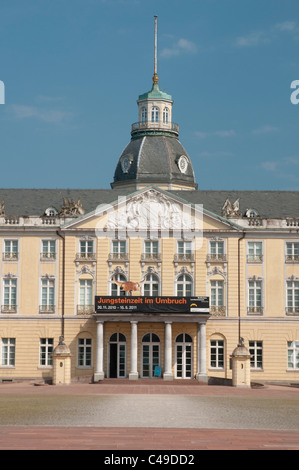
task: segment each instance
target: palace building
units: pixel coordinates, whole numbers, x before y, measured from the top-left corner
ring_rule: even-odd
[[[58,189],[0,189],[1,284],[0,337],[0,381],[17,380],[37,380],[52,381],[54,372],[53,356],[64,345],[70,359],[71,381],[90,380],[98,381],[106,378],[152,379],[156,374],[163,379],[232,380],[232,354],[238,344],[245,345],[250,354],[250,373],[252,382],[299,382],[299,191],[202,191],[196,182],[191,159],[179,139],[179,126],[173,122],[173,98],[159,89],[155,53],[155,67],[152,89],[137,98],[138,120],[132,125],[130,141],[117,162],[111,189],[78,190]]]

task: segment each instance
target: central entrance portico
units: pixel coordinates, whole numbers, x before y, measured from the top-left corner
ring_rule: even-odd
[[[151,315],[138,313],[134,314],[124,314],[120,315],[116,313],[102,314],[94,313],[97,325],[96,364],[96,369],[94,375],[94,381],[102,380],[106,377],[115,377],[120,378],[127,377],[131,380],[138,380],[138,378],[155,378],[155,367],[161,367],[163,380],[196,378],[201,381],[207,381],[206,358],[206,322],[210,313],[198,314],[172,315],[168,313]]]

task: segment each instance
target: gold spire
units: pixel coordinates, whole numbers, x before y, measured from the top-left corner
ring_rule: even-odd
[[[154,63],[154,72],[153,81],[154,85],[157,85],[158,81],[157,68],[157,16],[155,16],[155,46]]]

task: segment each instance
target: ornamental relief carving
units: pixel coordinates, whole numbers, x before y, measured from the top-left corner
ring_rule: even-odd
[[[211,269],[209,269],[207,273],[208,277],[210,277],[214,275],[219,275],[226,279],[227,278],[227,274],[226,269],[222,270],[219,266],[215,266]]]
[[[85,274],[89,274],[93,277],[95,277],[95,267],[94,269],[95,264],[94,262],[91,266],[85,265],[87,264],[83,265],[80,269],[80,267],[79,263],[76,263],[77,268],[76,270],[78,275]]]
[[[185,206],[169,200],[166,196],[152,189],[145,192],[130,199],[123,204],[120,203],[118,208],[108,210],[108,222],[103,228],[105,232],[110,231],[128,231],[137,232],[151,230],[184,230],[185,232],[195,230],[196,224],[194,214],[191,214],[190,206]]]

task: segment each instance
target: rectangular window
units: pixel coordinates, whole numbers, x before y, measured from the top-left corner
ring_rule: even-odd
[[[210,241],[209,244],[209,249],[208,260],[213,261],[213,260],[218,261],[225,261],[226,257],[224,251],[224,241],[218,240],[216,241]]]
[[[17,280],[15,279],[5,279],[4,282],[4,304],[2,308],[2,311],[7,312],[16,312],[17,310]]]
[[[41,338],[40,341],[40,366],[52,366],[53,364],[52,359],[52,355],[54,348],[54,339],[52,338]]]
[[[43,240],[42,243],[42,248],[41,259],[44,260],[55,260],[56,258],[56,241],[54,240]]]
[[[6,260],[10,260],[15,261],[13,260],[18,260],[18,240],[5,240],[4,245],[4,250],[3,259]]]
[[[158,241],[145,241],[144,246],[144,252],[145,250],[144,256],[145,254],[144,258],[149,260],[154,259],[152,260],[158,259],[159,255],[158,250]]]
[[[125,259],[127,258],[126,247],[126,242],[125,240],[119,241],[121,240],[117,240],[112,242],[112,258],[115,259]]]
[[[287,365],[288,369],[292,369],[299,370],[299,341],[293,341],[287,343],[288,349],[288,363]]]
[[[224,299],[224,281],[220,280],[214,280],[210,281],[210,296],[211,314],[218,315],[225,315],[226,311]]]
[[[88,314],[93,313],[94,310],[93,305],[93,281],[91,280],[80,280],[79,289],[79,298],[78,313],[81,314]]]
[[[299,281],[287,281],[287,304],[286,313],[293,314],[299,313]]]
[[[79,257],[85,259],[94,259],[94,251],[93,247],[94,245],[93,240],[80,240],[80,250]]]
[[[192,260],[193,256],[193,245],[191,241],[178,241],[177,246],[177,259],[185,261],[183,260],[189,261],[187,260]]]
[[[249,341],[249,352],[252,357],[251,356],[250,364],[252,369],[262,369],[263,367],[263,345],[262,341]]]
[[[262,242],[248,242],[247,247],[247,261],[250,262],[254,262],[259,263],[263,261],[262,244]]]
[[[80,305],[88,305],[88,306],[92,305],[92,280],[80,280]]]
[[[78,366],[81,367],[91,367],[92,363],[92,340],[87,338],[80,338],[78,341]]]
[[[224,282],[220,280],[214,280],[216,281],[211,281],[211,306],[223,306],[224,304]]]
[[[299,262],[299,243],[289,242],[287,243],[286,244],[286,259],[285,257],[286,262]]]
[[[249,303],[248,308],[248,313],[254,313],[261,314],[263,310],[262,305],[262,281],[249,280],[248,285],[248,299]]]
[[[55,284],[54,280],[46,279],[42,279],[42,302],[41,306],[40,311],[44,313],[53,312],[55,311]]]
[[[224,341],[222,340],[211,340],[210,345],[210,367],[213,368],[219,368],[223,369],[224,367]]]
[[[15,352],[16,342],[15,338],[2,338],[1,365],[4,366],[15,366]]]

